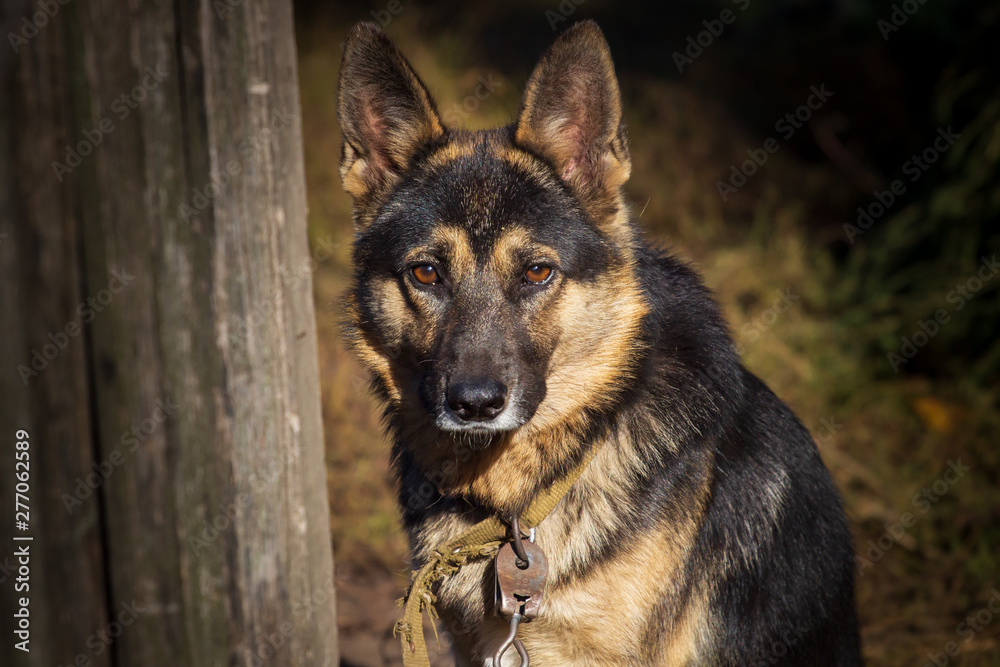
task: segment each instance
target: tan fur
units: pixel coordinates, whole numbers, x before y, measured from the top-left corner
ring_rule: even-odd
[[[506,231],[494,245],[491,255],[486,265],[486,270],[500,276],[502,280],[510,280],[514,278],[516,273],[521,271],[522,267],[513,259],[526,251],[531,255],[539,260],[558,265],[559,261],[559,256],[556,250],[547,246],[534,242],[529,231],[522,227],[515,227]]]
[[[520,172],[533,178],[548,187],[552,186],[557,181],[552,177],[550,168],[532,155],[519,147],[500,146],[496,155],[501,159],[517,168]]]
[[[471,278],[476,269],[476,260],[472,250],[467,231],[457,226],[444,225],[436,228],[426,243],[411,250],[406,257],[408,262],[417,262],[426,257],[441,256],[447,259],[451,280],[457,282]]]
[[[358,308],[352,297],[348,295],[344,304],[345,313],[349,319],[345,331],[345,336],[351,349],[358,357],[361,362],[385,382],[389,396],[389,400],[396,405],[400,404],[401,395],[398,384],[394,380],[390,355],[375,341],[365,334],[362,329],[352,324],[360,319]]]
[[[698,590],[668,615],[676,619],[663,644],[664,653],[652,656],[643,642],[652,610],[664,599],[678,599],[680,592],[676,590],[708,500],[708,487],[690,501],[690,510],[685,519],[661,530],[638,536],[611,561],[587,566],[583,575],[571,575],[574,563],[591,545],[586,543],[597,531],[620,521],[611,504],[616,495],[624,493],[637,460],[625,434],[605,444],[573,491],[536,530],[536,541],[546,554],[549,565],[548,587],[538,620],[522,624],[518,635],[529,643],[533,664],[581,666],[647,664],[684,665],[696,662],[702,647],[710,646],[715,632],[707,614],[707,590]],[[465,567],[441,585],[440,602],[445,613],[443,629],[464,644],[472,641],[481,664],[485,664],[507,632],[504,621],[491,617],[490,599],[484,599],[483,590],[493,580],[492,561],[487,559]],[[422,534],[418,553],[425,556],[435,545],[467,527],[466,522],[449,517]],[[581,497],[585,497],[587,510],[579,515],[578,508]],[[513,657],[505,657],[505,664],[517,664]]]
[[[597,285],[568,284],[554,314],[560,343],[553,352],[547,385],[547,395],[523,434],[524,439],[530,439],[562,424],[574,423],[585,407],[602,407],[614,399],[623,384],[631,375],[630,363],[637,358],[638,335],[648,307],[629,265],[603,278]]]
[[[638,338],[647,307],[628,259],[621,268],[591,286],[567,282],[551,303],[536,314],[537,334],[556,341],[546,382],[547,391],[532,420],[468,464],[454,468],[440,479],[442,492],[466,495],[509,513],[516,512],[563,463],[579,456],[578,430],[584,427],[583,412],[586,407],[599,407],[612,401],[631,374],[631,361],[638,358]],[[514,227],[499,240],[485,270],[504,275],[513,270],[510,257],[525,246],[537,254],[558,259],[553,250],[532,243],[528,231]],[[439,248],[449,250],[448,261],[455,264],[465,277],[472,271],[470,250],[459,229],[445,226],[434,233]],[[440,470],[462,444],[443,435],[444,442],[420,444],[427,437],[416,431],[418,457],[425,470]],[[411,316],[398,310],[402,305],[397,295],[387,294],[400,327],[429,325],[426,320],[414,324]]]
[[[475,148],[475,144],[471,141],[453,140],[432,153],[428,159],[428,165],[433,168],[440,168],[460,158],[473,155]]]

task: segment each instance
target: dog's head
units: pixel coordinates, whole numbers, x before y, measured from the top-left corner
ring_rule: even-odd
[[[637,338],[647,309],[634,271],[634,235],[620,190],[631,172],[618,88],[607,44],[595,23],[578,24],[560,37],[539,63],[527,84],[520,113],[513,125],[491,131],[469,132],[445,127],[425,86],[386,35],[372,23],[356,26],[347,40],[340,77],[339,116],[343,137],[341,173],[345,189],[355,198],[354,286],[348,298],[349,339],[375,373],[377,390],[390,402],[396,425],[408,434],[417,459],[431,460],[455,453],[443,441],[483,452],[524,447],[524,465],[545,463],[545,450],[546,433],[578,425],[615,399],[637,356]]]

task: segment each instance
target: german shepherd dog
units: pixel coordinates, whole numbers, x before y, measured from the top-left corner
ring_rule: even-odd
[[[338,112],[343,138],[340,174],[354,204],[353,284],[346,297],[347,339],[373,375],[374,390],[385,405],[403,516],[417,567],[442,545],[481,519],[520,516],[539,492],[572,470],[593,447],[598,452],[558,505],[536,529],[536,543],[548,557],[548,585],[538,618],[518,630],[534,666],[555,665],[860,665],[851,539],[839,495],[808,431],[763,382],[743,367],[712,295],[690,268],[644,241],[621,191],[631,169],[618,85],[607,43],[596,24],[584,21],[565,31],[543,56],[526,86],[518,117],[509,127],[475,132],[445,126],[424,84],[384,32],[372,23],[356,25],[346,42],[339,82]],[[459,665],[489,665],[509,626],[495,614],[493,561],[474,561],[440,582],[436,601]],[[504,653],[503,664],[519,664],[514,650]]]

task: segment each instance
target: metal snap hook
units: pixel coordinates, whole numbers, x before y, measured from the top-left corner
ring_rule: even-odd
[[[528,654],[521,640],[516,638],[518,627],[522,617],[521,613],[514,613],[511,618],[509,633],[494,655],[493,662],[493,667],[500,667],[501,663],[501,659],[506,650],[513,644],[521,659],[520,667],[529,667],[529,659]]]

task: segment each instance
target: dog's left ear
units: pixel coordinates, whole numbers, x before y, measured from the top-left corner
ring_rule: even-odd
[[[616,208],[620,200],[620,189],[630,176],[631,164],[622,116],[620,92],[607,42],[596,23],[587,21],[576,24],[560,36],[537,65],[526,88],[517,125],[515,140],[518,144],[546,158],[560,176],[577,194],[585,206],[600,205],[605,211],[609,203]]]

